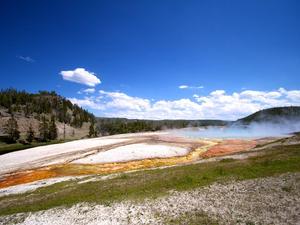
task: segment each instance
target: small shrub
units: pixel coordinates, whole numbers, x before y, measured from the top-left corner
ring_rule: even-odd
[[[223,158],[225,159],[221,159],[220,162],[224,163],[236,161],[236,159],[230,158]]]

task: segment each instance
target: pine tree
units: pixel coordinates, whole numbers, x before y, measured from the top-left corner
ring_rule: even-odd
[[[28,131],[27,129],[27,134],[26,139],[28,143],[31,143],[34,139],[34,131],[31,124],[30,125]]]
[[[40,137],[41,141],[47,141],[49,136],[48,122],[45,116],[43,116],[42,119],[41,124],[40,122],[39,129]]]
[[[18,129],[18,125],[16,119],[15,119],[13,114],[11,114],[11,117],[7,122],[6,126],[4,128],[5,133],[9,136],[8,137],[9,142],[15,143],[20,137],[20,133]]]
[[[49,128],[49,138],[50,140],[54,140],[56,139],[58,135],[57,134],[57,129],[55,121],[55,116],[53,115],[52,114],[50,123]]]
[[[96,120],[94,116],[92,116],[90,120],[89,135],[89,137],[97,137],[98,133],[97,135],[97,130],[95,128],[95,124]]]
[[[94,125],[95,124],[91,123],[89,129],[89,137],[93,137],[95,132]]]

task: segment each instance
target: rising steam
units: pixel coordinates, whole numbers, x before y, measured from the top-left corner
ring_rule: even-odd
[[[253,122],[247,125],[242,124],[238,122],[235,122],[230,125],[222,127],[218,126],[213,126],[197,128],[189,128],[177,130],[170,131],[176,135],[192,138],[252,138],[273,137],[288,136],[295,132],[300,132],[300,120],[288,120],[282,119],[281,121],[271,122]]]

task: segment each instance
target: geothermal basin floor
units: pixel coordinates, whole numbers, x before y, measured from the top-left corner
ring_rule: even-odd
[[[27,184],[41,180],[52,178],[72,177],[81,175],[102,174],[110,174],[128,171],[191,163],[204,158],[209,158],[249,150],[255,147],[262,140],[223,140],[191,139],[175,136],[166,132],[153,132],[149,133],[127,134],[80,140],[59,144],[38,147],[10,153],[0,156],[0,190],[4,188],[6,189],[12,186]]]

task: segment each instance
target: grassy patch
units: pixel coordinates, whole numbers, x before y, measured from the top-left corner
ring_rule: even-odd
[[[164,224],[173,225],[180,225],[184,224],[193,225],[218,225],[218,223],[216,220],[212,219],[205,214],[200,212],[191,212],[180,215],[179,217],[173,218],[167,218],[164,220]]]
[[[124,175],[110,180],[105,180],[93,181],[79,184],[75,181],[63,182],[39,189],[32,193],[26,193],[18,195],[13,195],[0,198],[0,215],[10,214],[20,212],[25,212],[43,210],[58,206],[69,206],[81,202],[95,202],[108,205],[116,201],[129,200],[140,200],[146,198],[155,198],[166,194],[171,190],[186,190],[204,186],[216,182],[226,182],[232,180],[241,180],[272,176],[288,172],[300,172],[300,145],[291,145],[293,146],[275,147],[270,149],[264,150],[265,154],[247,159],[243,160],[236,160],[229,162],[213,162],[160,169],[130,173]]]

